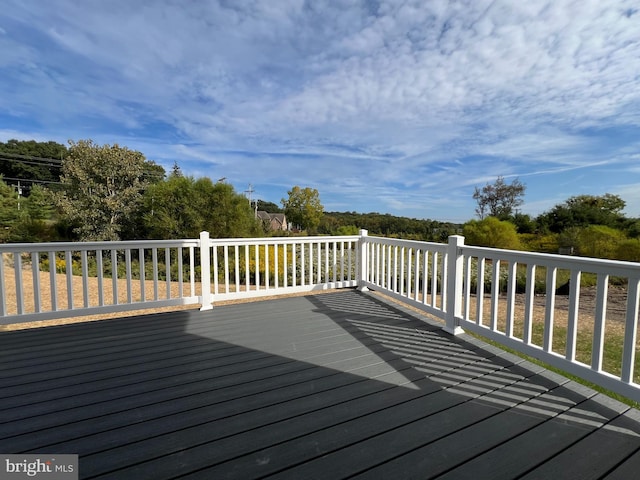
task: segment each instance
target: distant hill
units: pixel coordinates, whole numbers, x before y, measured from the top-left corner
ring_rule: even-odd
[[[411,239],[430,241],[446,241],[447,237],[457,233],[461,226],[455,224],[426,219],[419,219],[394,216],[389,214],[346,212],[325,212],[319,233],[332,234],[340,227],[353,226],[368,230],[370,235],[395,236]]]

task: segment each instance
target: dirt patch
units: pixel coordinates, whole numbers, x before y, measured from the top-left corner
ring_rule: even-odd
[[[627,300],[627,291],[624,287],[612,286],[608,288],[606,316],[607,321],[624,322],[626,318]],[[579,311],[580,315],[584,314],[591,315],[595,314],[597,294],[597,288],[593,286],[591,287],[583,287],[580,289],[579,306]],[[569,295],[556,295],[555,299],[556,307],[568,311],[569,307]],[[544,306],[546,300],[546,296],[535,296],[535,304]],[[521,302],[524,302],[524,298],[522,298]],[[518,296],[524,297],[523,294]]]

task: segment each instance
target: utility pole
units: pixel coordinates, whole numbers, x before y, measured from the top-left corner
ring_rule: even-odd
[[[252,184],[249,184],[249,186],[248,190],[243,191],[248,194],[249,204],[251,208],[252,198],[252,193],[256,192],[255,191],[253,188]]]
[[[22,191],[22,187],[21,186],[20,181],[18,181],[17,190],[18,196],[18,200],[17,209],[20,210],[20,203]]]

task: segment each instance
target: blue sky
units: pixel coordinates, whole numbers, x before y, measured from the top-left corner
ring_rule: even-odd
[[[527,188],[522,211],[535,216],[576,194],[618,194],[627,202],[626,215],[640,218],[640,4],[635,1],[580,0],[522,1],[337,1],[267,0],[261,1],[97,0],[73,1],[3,0],[0,12],[0,139],[59,141],[87,139],[137,149],[169,170],[175,160],[187,175],[225,178],[241,193],[252,183],[256,197],[279,204],[293,185],[316,188],[327,211],[376,212],[462,223],[474,217],[473,190],[503,175],[508,182],[517,177]]]

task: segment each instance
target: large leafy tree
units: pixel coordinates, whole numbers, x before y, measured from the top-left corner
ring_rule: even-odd
[[[174,173],[169,176],[167,180],[150,186],[144,193],[143,208],[143,220],[147,237],[158,239],[195,238],[202,229],[202,219],[198,214],[197,200],[193,186],[194,182],[193,178]]]
[[[144,213],[143,222],[149,237],[158,239],[191,238],[197,237],[200,231],[207,230],[214,237],[220,238],[253,236],[258,234],[257,222],[246,198],[236,193],[231,185],[223,183],[214,183],[208,178],[195,179],[174,172],[165,180],[149,187],[144,194],[143,207]]]
[[[74,231],[82,241],[111,240],[120,240],[122,232],[134,217],[134,213],[139,206],[141,195],[148,184],[145,174],[152,163],[147,161],[142,153],[116,145],[97,145],[91,140],[81,140],[77,142],[70,141],[70,147],[67,155],[63,162],[61,181],[65,190],[55,197],[65,217],[75,226]]]
[[[297,225],[311,233],[315,233],[322,220],[324,209],[321,203],[318,190],[308,187],[302,188],[298,186],[294,186],[288,193],[288,198],[281,201],[285,215],[290,224]]]
[[[473,196],[477,203],[476,213],[481,220],[487,216],[495,217],[501,220],[506,220],[512,217],[517,207],[523,204],[523,198],[526,187],[516,178],[509,184],[505,182],[503,177],[499,176],[493,184],[488,183],[481,189],[476,186]]]
[[[573,196],[561,204],[556,205],[549,211],[539,216],[537,222],[543,229],[558,233],[571,228],[593,225],[603,225],[613,228],[617,228],[623,224],[625,219],[621,212],[625,206],[625,202],[619,196],[608,193],[602,196],[585,195]]]
[[[199,213],[204,217],[204,229],[217,238],[225,238],[257,236],[261,231],[254,212],[246,197],[235,192],[234,188],[229,184],[221,182],[214,183],[208,178],[200,178],[195,185],[196,195],[202,199]]]

